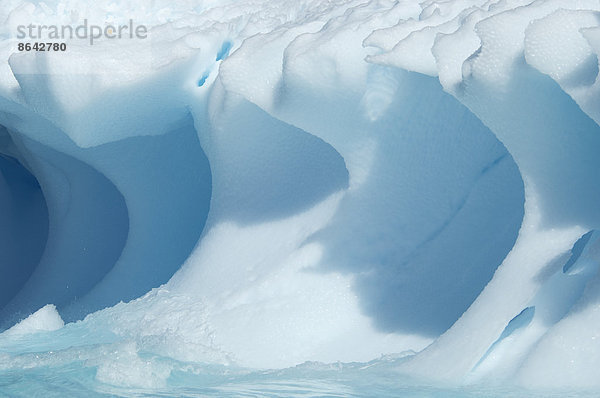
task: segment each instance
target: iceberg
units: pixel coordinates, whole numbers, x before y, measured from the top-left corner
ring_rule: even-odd
[[[239,0],[133,1],[4,0],[0,4],[0,309],[0,392],[10,395],[150,395],[181,396],[300,395],[385,396],[407,393],[467,396],[515,394],[598,394],[600,353],[598,294],[600,259],[600,126],[599,99],[600,3],[595,0],[336,0]],[[70,37],[51,37],[51,27],[70,33]],[[132,35],[134,25],[144,27],[144,35]]]

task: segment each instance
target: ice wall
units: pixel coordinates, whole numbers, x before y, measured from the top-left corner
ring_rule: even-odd
[[[0,205],[2,217],[2,225],[0,229],[0,271],[3,276],[0,288],[0,306],[4,306],[17,292],[29,277],[38,263],[45,247],[48,231],[48,210],[39,185],[34,176],[13,157],[15,153],[13,144],[6,130],[2,128],[0,132],[0,140],[3,154],[0,158],[2,172],[0,176]]]
[[[432,1],[344,0],[336,2],[307,1],[207,2],[178,7],[157,2],[145,8],[126,1],[117,8],[105,1],[74,16],[71,3],[11,4],[3,8],[0,84],[0,137],[11,144],[1,146],[0,212],[15,214],[7,197],[24,194],[11,186],[8,176],[31,182],[26,193],[38,207],[34,221],[37,250],[18,273],[16,247],[26,247],[22,233],[8,221],[0,231],[21,244],[0,246],[7,259],[0,267],[14,290],[4,293],[0,321],[4,329],[51,302],[66,321],[88,318],[65,327],[66,335],[105,329],[127,343],[128,356],[148,351],[186,361],[232,363],[261,368],[291,366],[304,361],[369,360],[384,352],[419,351],[399,369],[410,375],[453,382],[512,381],[527,386],[597,386],[596,359],[597,212],[600,132],[597,122],[598,1]],[[152,27],[147,41],[70,42],[66,53],[18,53],[14,27],[24,21],[67,23],[83,16],[113,23],[133,18]]]
[[[209,165],[199,143],[190,117],[184,118],[168,132],[159,136],[132,137],[115,144],[109,143],[91,148],[79,148],[59,128],[20,105],[11,103],[18,121],[6,124],[19,153],[39,181],[48,208],[49,228],[44,254],[26,283],[2,309],[2,323],[6,328],[25,315],[50,302],[56,305],[66,320],[80,319],[89,313],[124,300],[130,300],[167,281],[187,257],[200,235],[207,216],[211,190]]]

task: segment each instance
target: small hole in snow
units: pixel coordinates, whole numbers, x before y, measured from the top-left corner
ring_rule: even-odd
[[[209,75],[209,72],[205,72],[200,78],[198,81],[198,87],[199,87],[203,86],[207,79]]]
[[[524,309],[509,322],[501,334],[498,338],[489,348],[474,367],[473,369],[477,369],[488,357],[495,349],[501,341],[508,337],[518,330],[526,327],[530,324],[534,317],[535,313],[535,306],[531,306]]]
[[[594,231],[590,231],[584,235],[576,242],[571,250],[572,255],[564,266],[563,269],[563,273],[567,273],[572,266],[576,263],[590,239]]]
[[[502,333],[498,340],[501,340],[507,337],[513,333],[517,330],[525,327],[531,323],[535,314],[535,306],[531,306],[526,308],[522,311],[509,322]]]
[[[226,59],[229,54],[230,50],[231,50],[232,44],[230,41],[225,41],[222,45],[216,57],[216,61],[218,61]]]

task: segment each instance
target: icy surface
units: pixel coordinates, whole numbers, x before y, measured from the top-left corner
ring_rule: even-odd
[[[52,331],[57,330],[63,327],[64,323],[57,311],[55,306],[51,304],[48,304],[14,326],[4,332],[8,336],[30,334],[42,331]]]
[[[600,3],[596,0],[426,0],[315,0],[99,2],[0,0],[0,29],[0,329],[0,388],[9,394],[168,394],[241,395],[272,391],[274,395],[396,395],[400,393],[448,396],[523,396],[523,388],[539,390],[542,397],[569,391],[594,395],[600,388],[600,314],[598,304],[600,253],[600,122],[597,54],[600,49]],[[67,52],[18,52],[17,25],[81,24],[86,18],[90,24],[126,24],[130,19],[149,28],[147,39],[67,40]]]

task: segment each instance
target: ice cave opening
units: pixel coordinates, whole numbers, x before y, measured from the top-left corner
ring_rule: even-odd
[[[6,129],[0,125],[0,275],[0,308],[10,301],[30,276],[41,257],[48,238],[48,210],[44,195],[37,180],[30,171],[20,162],[18,153]]]
[[[20,230],[11,226],[11,222],[2,220],[0,248],[2,252],[2,273],[0,311],[0,328],[7,328],[48,303],[54,304],[66,322],[81,319],[87,314],[123,301],[129,301],[168,281],[183,263],[199,239],[207,217],[211,195],[211,173],[207,158],[200,146],[196,131],[191,123],[183,123],[165,135],[133,137],[90,148],[80,148],[59,131],[55,134],[63,137],[60,144],[45,145],[29,138],[28,134],[12,128],[3,128],[1,137],[3,145],[0,163],[3,178],[0,194],[0,209],[14,218],[19,217]],[[6,207],[10,205],[10,194],[21,195],[17,203],[26,216]],[[30,184],[29,192],[24,192],[20,185]],[[19,165],[13,158],[18,158],[27,168]],[[10,239],[21,239],[15,246]],[[4,239],[5,235],[13,233],[13,238]],[[29,194],[32,205],[24,199]]]

